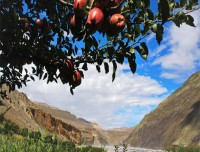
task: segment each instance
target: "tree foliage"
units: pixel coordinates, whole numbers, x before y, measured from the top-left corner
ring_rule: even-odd
[[[0,75],[1,77],[0,84],[7,84],[12,91],[16,86],[20,88],[36,77],[47,80],[47,83],[61,79],[62,83],[68,83],[72,94],[74,88],[81,84],[81,80],[84,76],[83,71],[88,71],[88,64],[95,65],[98,72],[104,67],[105,73],[112,72],[112,80],[114,81],[117,68],[117,63],[122,64],[126,61],[128,61],[132,74],[136,72],[136,60],[135,52],[136,50],[145,61],[148,57],[148,46],[142,40],[152,32],[155,33],[157,42],[160,44],[163,38],[164,24],[170,21],[174,22],[176,26],[180,27],[183,22],[191,26],[195,26],[193,17],[188,13],[200,8],[197,0],[182,0],[178,1],[172,0],[163,0],[153,1],[157,6],[157,10],[150,9],[150,0],[88,0],[83,8],[75,8],[75,1],[71,0],[25,0],[21,1],[17,0],[0,0]],[[96,6],[102,11],[104,16],[103,21],[99,21],[101,24],[96,20],[89,24],[90,13]],[[121,14],[125,20],[125,25],[121,28],[116,28],[114,24],[111,20],[113,14]],[[31,72],[24,68],[24,64],[31,64],[32,68]],[[109,71],[109,66],[113,66],[112,71]]]

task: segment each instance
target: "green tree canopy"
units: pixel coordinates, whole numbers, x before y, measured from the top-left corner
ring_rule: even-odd
[[[152,10],[150,6],[150,0],[65,0],[25,0],[21,1],[17,0],[0,0],[0,77],[1,75],[0,85],[5,84],[9,86],[10,90],[14,90],[16,86],[20,88],[36,76],[47,81],[47,83],[61,79],[62,83],[69,84],[71,92],[73,93],[73,89],[81,84],[81,81],[84,76],[83,71],[88,71],[88,64],[93,64],[99,72],[104,68],[107,74],[109,71],[109,66],[112,66],[112,80],[114,81],[117,68],[117,63],[122,64],[127,60],[133,74],[136,70],[136,63],[135,50],[139,53],[144,60],[147,60],[148,54],[148,47],[143,39],[151,33],[155,33],[157,42],[160,44],[163,38],[164,24],[170,21],[179,27],[183,22],[191,26],[195,26],[193,17],[189,13],[200,8],[197,0],[182,0],[178,1],[172,0],[157,0],[157,10]],[[34,65],[31,72],[24,68],[24,64],[29,64]]]

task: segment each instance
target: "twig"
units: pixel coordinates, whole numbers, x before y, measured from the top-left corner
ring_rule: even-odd
[[[200,9],[200,5],[199,7],[193,9],[186,12],[185,14],[188,14],[199,9]]]
[[[109,10],[116,9],[122,5],[125,1],[126,0],[121,0],[119,4],[119,5],[109,8],[111,9]]]
[[[195,11],[200,9],[200,5],[199,7],[193,9],[186,12],[184,13],[187,14],[188,14]],[[172,16],[173,17],[168,18],[168,21],[172,20],[175,16],[176,15],[180,12],[179,10],[179,12]]]
[[[152,32],[148,32],[140,38],[128,47],[131,47],[136,44],[140,42],[140,41],[151,33]]]
[[[98,49],[102,48],[103,47],[112,42],[113,41],[109,41],[107,42],[101,46],[98,47]]]
[[[86,59],[84,59],[80,60],[78,62],[78,60],[74,62],[74,64],[79,63],[85,63],[86,62],[92,64],[98,61],[98,59],[92,60],[90,61]],[[105,60],[103,59],[108,59],[108,57],[103,57],[99,59]]]
[[[63,0],[58,0],[59,3],[66,6],[71,7],[73,7],[73,4],[65,1]]]

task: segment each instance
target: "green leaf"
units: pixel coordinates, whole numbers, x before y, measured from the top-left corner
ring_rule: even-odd
[[[22,84],[20,82],[16,81],[16,84],[19,90],[22,86]]]
[[[29,77],[34,81],[35,81],[34,77],[32,76]]]
[[[187,4],[187,0],[180,0],[180,6],[182,7],[186,6],[184,5]]]
[[[134,27],[134,31],[135,37],[136,39],[140,34],[141,32],[140,27],[137,23]]]
[[[140,8],[143,3],[140,1],[139,0],[135,1],[136,3],[136,7],[139,8]]]
[[[141,57],[145,60],[147,60],[148,53],[148,49],[145,42],[142,42],[140,46],[136,46],[135,49],[136,50],[137,50]]]
[[[92,37],[94,46],[96,47],[94,48],[98,48],[98,43],[95,37],[93,35]]]
[[[85,62],[82,67],[83,70],[87,71],[88,70],[87,63]]]
[[[100,66],[103,62],[103,58],[99,56],[97,59],[98,66],[99,64]]]
[[[134,49],[135,48],[130,47],[129,52],[129,53],[133,54],[135,52]]]
[[[148,49],[145,42],[142,42],[140,48],[141,48],[141,52],[140,53],[141,57],[145,60],[147,60],[148,53]]]
[[[100,66],[98,65],[96,65],[96,68],[99,73],[101,72]]]
[[[104,62],[105,73],[107,74],[109,71],[109,66],[107,62]]]
[[[129,64],[130,69],[133,74],[136,72],[136,68],[137,66],[135,62],[135,53],[131,55],[128,55],[127,57]],[[138,47],[137,50],[139,47],[138,45]]]
[[[159,0],[159,3],[158,4],[160,8],[161,12],[160,12],[162,15],[162,24],[163,24],[167,21],[170,16],[170,12],[169,5],[167,0]]]
[[[149,31],[150,27],[150,26],[149,22],[145,22],[144,28],[142,32],[141,31],[142,35],[144,35]]]
[[[112,61],[113,65],[113,71],[116,71],[117,69],[117,65],[115,60]]]
[[[33,66],[32,68],[32,73],[35,73],[36,71],[36,70]]]
[[[189,2],[192,6],[199,5],[199,4],[198,0],[189,0]]]
[[[162,25],[158,24],[157,25],[158,32],[157,30],[156,35],[156,39],[158,43],[159,45],[160,43],[161,42],[163,38],[163,34],[164,28]]]
[[[175,3],[173,2],[172,1],[169,5],[170,10],[173,10],[175,6]]]
[[[118,50],[116,54],[116,60],[118,63],[123,64],[124,60],[124,56],[122,52],[122,50]]]
[[[107,41],[112,41],[113,39],[113,37],[111,37],[106,34],[107,37]]]
[[[150,6],[150,0],[143,0],[145,5],[145,8],[149,8]]]
[[[148,17],[149,20],[154,20],[154,16],[153,12],[149,9],[147,9]]]
[[[74,94],[74,90],[73,92],[74,87],[70,87],[70,92],[73,96]]]
[[[111,47],[107,47],[108,58],[111,60],[112,60],[114,53],[115,49],[112,45]]]
[[[112,78],[112,83],[115,79],[116,71],[113,71]]]
[[[186,16],[184,12],[182,11],[180,11],[176,16],[178,19],[183,20],[184,20]]]
[[[177,27],[181,27],[179,26],[183,23],[182,22],[180,19],[176,18],[172,19],[172,20]]]
[[[190,15],[186,15],[186,22],[185,20],[186,24],[187,24],[191,26],[195,27],[194,22],[194,18]]]
[[[43,78],[43,80],[46,79],[48,74],[46,72]]]
[[[113,70],[112,79],[112,83],[115,79],[116,72],[117,68],[117,65],[115,60],[112,61],[113,65]]]
[[[158,31],[158,27],[157,24],[153,24],[151,28],[152,31],[156,33]]]

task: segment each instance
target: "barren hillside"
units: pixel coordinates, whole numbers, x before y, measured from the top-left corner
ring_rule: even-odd
[[[121,131],[120,130],[116,131],[109,130],[109,131],[104,130],[99,127],[98,124],[90,122],[82,118],[78,118],[74,115],[69,112],[61,110],[43,103],[33,102],[23,93],[21,93],[16,90],[10,93],[8,93],[7,87],[4,86],[2,89],[7,91],[8,97],[3,99],[1,97],[0,99],[2,103],[0,106],[0,113],[3,113],[5,118],[11,121],[16,124],[21,128],[28,128],[34,131],[44,130],[48,133],[56,134],[60,139],[73,141],[79,144],[87,144],[106,145],[110,144],[112,145],[121,143],[128,135],[130,133],[130,129],[125,129]]]
[[[200,71],[191,76],[180,88],[171,95],[164,101],[153,111],[144,117],[140,124],[136,126],[129,136],[124,142],[132,146],[140,147],[155,148],[165,148],[171,145],[200,145]]]

